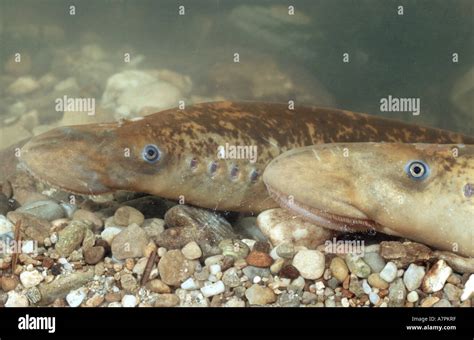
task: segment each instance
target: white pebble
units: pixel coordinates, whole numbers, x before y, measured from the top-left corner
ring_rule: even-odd
[[[136,306],[138,302],[136,297],[133,295],[124,295],[121,302],[123,307],[134,307]]]
[[[11,290],[13,291],[8,292],[8,298],[5,304],[5,307],[28,307],[28,300],[26,296],[20,294],[15,291]]]
[[[413,303],[417,301],[418,301],[419,297],[417,292],[415,291],[410,291],[412,292],[408,293],[407,297],[407,301],[409,301],[409,302]]]
[[[37,250],[35,246],[36,245],[34,241],[32,240],[29,240],[22,242],[22,252],[28,254],[34,253]]]
[[[319,281],[315,283],[315,288],[318,290],[324,289],[325,287],[324,283],[321,281]]]
[[[209,267],[209,270],[212,275],[216,275],[221,272],[221,268],[220,264],[214,264]]]
[[[225,290],[225,286],[223,282],[222,281],[218,281],[218,282],[205,286],[200,289],[202,294],[205,296],[203,297],[210,297],[224,292]]]
[[[372,292],[372,288],[371,288],[366,279],[365,278],[362,282],[362,287],[365,294],[370,294]]]
[[[195,290],[199,288],[198,284],[195,281],[192,277],[190,277],[181,284],[181,288],[187,290]]]
[[[369,298],[370,302],[374,305],[378,304],[378,303],[380,300],[380,298],[377,293],[374,292],[370,292],[369,294]]]
[[[66,301],[67,301],[70,307],[78,307],[86,297],[86,291],[84,287],[78,289],[70,291],[67,295],[66,297]]]
[[[262,281],[261,277],[259,276],[255,276],[253,279],[253,283],[256,284],[257,284]]]
[[[122,304],[119,302],[112,302],[108,304],[108,307],[122,307]]]
[[[251,250],[253,249],[254,245],[256,242],[255,240],[251,239],[242,239],[242,242],[246,244],[249,248]]]
[[[397,275],[397,271],[398,271],[396,266],[395,263],[391,262],[388,262],[379,274],[380,277],[387,282],[390,283],[395,279]]]
[[[471,274],[468,280],[465,285],[463,292],[461,296],[461,301],[464,301],[470,298],[474,292],[474,274]]]
[[[25,288],[29,288],[33,287],[37,285],[42,281],[44,280],[44,277],[38,271],[34,270],[33,271],[29,271],[23,272],[20,274],[20,280],[22,284]]]
[[[350,303],[349,305],[349,300],[345,297],[341,299],[341,303],[343,307],[349,307]]]

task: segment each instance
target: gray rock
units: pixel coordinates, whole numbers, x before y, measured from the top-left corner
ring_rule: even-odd
[[[36,217],[50,221],[62,218],[66,215],[64,210],[59,204],[54,201],[48,200],[38,201],[30,202],[24,205],[16,210],[18,212],[27,213]]]
[[[234,288],[240,285],[240,278],[238,269],[234,267],[231,267],[223,273],[222,280],[224,283],[226,287]]]
[[[288,242],[287,242],[280,244],[276,249],[276,253],[281,257],[287,259],[292,259],[295,254],[295,248],[293,244]]]
[[[446,297],[449,301],[459,301],[462,294],[462,290],[454,285],[450,283],[446,283],[443,289],[443,291]]]
[[[248,266],[242,269],[243,274],[249,278],[249,280],[253,282],[253,279],[257,276],[262,277],[260,278],[266,277],[268,277],[267,278],[271,276],[271,271],[267,268],[260,268],[252,266]]]
[[[380,277],[387,282],[390,283],[397,277],[397,272],[398,270],[396,264],[392,262],[388,262],[380,273]]]
[[[403,278],[403,280],[408,291],[412,291],[418,289],[421,285],[423,278],[425,274],[425,270],[423,266],[418,266],[415,264],[411,264],[405,272]]]
[[[355,296],[359,298],[365,294],[362,284],[362,281],[358,280],[357,276],[351,275],[349,287],[349,291],[350,291],[355,294]]]
[[[384,267],[385,267],[386,263],[382,256],[381,256],[376,252],[370,252],[365,254],[363,258],[364,262],[368,264],[371,269],[373,273],[380,273]]]
[[[367,263],[365,263],[363,259],[359,256],[351,254],[347,254],[345,258],[346,263],[351,273],[355,274],[357,277],[362,278],[368,278],[371,272],[371,269]]]
[[[299,307],[300,305],[300,296],[294,292],[292,291],[288,291],[290,292],[284,292],[278,296],[278,304],[282,307]]]
[[[407,294],[407,292],[404,284],[402,279],[398,278],[390,284],[388,298],[389,296],[389,301],[388,306],[391,307],[400,307],[404,306]]]
[[[122,231],[113,238],[111,246],[112,253],[115,258],[120,260],[128,258],[143,257],[145,248],[149,241],[148,237],[145,231],[136,224],[132,224]]]
[[[78,289],[83,286],[88,282],[93,279],[94,275],[94,268],[90,268],[84,272],[76,272],[61,276],[53,281],[49,283],[43,283],[38,286],[42,298],[39,303],[42,305],[46,305],[51,303],[55,300],[59,298],[63,298],[72,290]]]
[[[66,257],[70,255],[74,250],[79,248],[82,242],[88,225],[80,221],[72,221],[70,224],[58,233],[58,240],[56,244],[55,248],[59,255]]]

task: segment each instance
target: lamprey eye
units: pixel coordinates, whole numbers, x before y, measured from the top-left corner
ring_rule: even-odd
[[[412,161],[407,164],[407,165],[405,170],[409,177],[413,179],[420,180],[425,179],[429,174],[429,168],[427,164],[421,161]]]
[[[142,152],[142,155],[143,159],[149,163],[154,163],[160,159],[161,155],[160,151],[157,146],[153,145],[154,144],[150,144],[145,146]]]

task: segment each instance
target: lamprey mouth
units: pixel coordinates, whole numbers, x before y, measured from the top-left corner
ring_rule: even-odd
[[[272,199],[276,201],[281,207],[304,218],[305,219],[322,227],[344,232],[367,232],[379,229],[381,226],[375,221],[368,219],[363,219],[338,215],[312,207],[304,203],[300,202],[277,190],[267,184],[267,189]]]

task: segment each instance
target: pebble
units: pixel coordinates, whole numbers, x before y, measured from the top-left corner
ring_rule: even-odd
[[[370,275],[371,271],[370,267],[369,267],[359,255],[348,254],[345,256],[345,260],[350,271],[350,272],[354,274],[360,278],[366,278]]]
[[[207,307],[209,306],[209,302],[207,298],[203,296],[203,295],[200,290],[187,291],[185,290],[179,289],[175,292],[178,297],[180,301],[180,306],[183,307]]]
[[[121,301],[122,306],[125,307],[133,307],[137,306],[138,302],[137,298],[133,295],[124,295]]]
[[[43,283],[38,286],[42,297],[41,304],[47,304],[52,303],[54,300],[59,299],[64,297],[71,291],[83,286],[93,278],[95,269],[91,268],[86,271],[82,272],[76,272],[60,277],[48,283]]]
[[[389,287],[389,283],[382,279],[378,273],[372,273],[368,278],[368,282],[372,287],[380,289],[386,289]]]
[[[11,211],[7,214],[7,218],[14,224],[20,221],[22,229],[27,237],[37,242],[39,246],[44,246],[44,241],[49,235],[51,224],[49,221],[37,217],[32,215],[15,211]]]
[[[349,291],[353,293],[354,293],[355,296],[359,298],[363,296],[365,294],[364,290],[362,286],[362,282],[359,280],[357,276],[353,275],[350,276]]]
[[[216,275],[222,271],[221,266],[220,264],[213,264],[209,266],[209,268],[210,274],[215,275]]]
[[[188,278],[193,275],[194,271],[194,263],[191,261],[186,259],[180,250],[170,250],[162,257],[158,264],[158,268],[160,275],[162,281],[166,284],[172,286],[180,286],[180,284]]]
[[[431,307],[435,304],[440,300],[440,298],[436,296],[432,296],[430,295],[423,299],[420,304],[421,307]]]
[[[385,266],[386,264],[385,260],[380,256],[378,252],[367,252],[366,248],[366,252],[363,258],[364,262],[370,266],[372,273],[380,273]]]
[[[0,216],[0,236],[8,233],[12,233],[13,231],[13,227],[14,227],[13,223],[8,220],[5,216],[1,215]]]
[[[95,294],[85,302],[85,306],[90,307],[97,307],[101,305],[104,301],[105,300],[103,295],[97,293]]]
[[[372,289],[368,283],[366,279],[362,280],[362,287],[365,294],[369,295],[372,291]]]
[[[271,273],[269,269],[267,268],[260,268],[252,266],[248,266],[242,269],[243,274],[252,282],[256,276],[262,277],[261,278],[265,277],[267,278],[271,277]]]
[[[449,301],[445,299],[442,299],[437,302],[438,303],[433,304],[432,308],[433,307],[440,308],[450,307],[452,306],[450,302]]]
[[[184,256],[185,257],[189,260],[193,260],[198,259],[202,256],[202,252],[198,244],[194,241],[192,241],[185,245],[181,250]]]
[[[335,235],[334,231],[314,225],[300,217],[289,214],[286,210],[279,208],[262,211],[257,217],[257,225],[262,232],[270,241],[274,245],[278,245],[285,242],[289,242],[296,246],[304,246],[311,249],[315,249],[318,245],[323,244],[326,240],[330,239]]]
[[[144,215],[141,212],[134,208],[129,206],[122,206],[115,211],[114,218],[115,223],[119,226],[124,226],[126,227],[132,224],[136,224],[140,227],[142,225],[145,219]]]
[[[432,252],[430,248],[422,244],[414,242],[406,242],[402,243],[398,241],[382,241],[380,244],[380,249],[379,253],[385,260],[389,260],[395,263],[399,267],[405,267],[412,263],[419,262],[424,262],[432,258]]]
[[[316,279],[320,278],[323,274],[325,269],[325,256],[320,251],[316,250],[301,250],[296,253],[293,259],[292,264],[299,272],[303,278],[308,279]]]
[[[171,293],[171,288],[161,280],[159,279],[153,279],[149,281],[148,281],[146,285],[146,288],[152,292],[161,294],[170,293]]]
[[[217,281],[217,282],[207,285],[206,285],[200,289],[204,297],[209,297],[223,293],[225,290],[225,286],[223,282],[221,281]]]
[[[330,269],[333,277],[335,277],[339,282],[343,282],[349,274],[349,270],[345,262],[342,258],[338,257],[334,257],[331,261],[330,265]]]
[[[265,305],[273,303],[276,301],[276,296],[274,292],[270,288],[261,286],[257,284],[253,284],[252,286],[245,291],[245,295],[250,305]]]
[[[465,284],[465,286],[461,296],[461,301],[465,301],[469,299],[473,296],[474,290],[474,274],[471,274],[469,277],[468,281]]]
[[[22,284],[25,288],[29,288],[33,287],[37,285],[44,280],[44,279],[43,275],[36,270],[32,270],[34,271],[26,271],[21,273],[20,276],[20,280]]]
[[[81,305],[86,296],[86,289],[82,287],[81,288],[74,290],[70,291],[66,296],[66,300],[69,306],[72,307],[77,307]]]
[[[257,250],[252,250],[249,254],[246,259],[246,261],[249,265],[262,268],[266,268],[271,266],[273,262],[272,258],[268,253]]]
[[[341,299],[341,303],[342,307],[346,307],[346,308],[350,306],[348,298],[345,297]]]
[[[282,258],[287,259],[291,259],[294,257],[295,253],[295,248],[293,244],[289,242],[285,242],[281,244],[276,248],[276,253]]]
[[[98,231],[102,229],[103,225],[103,221],[93,212],[86,210],[82,209],[78,209],[73,213],[72,218],[74,220],[79,220],[88,221],[92,223],[93,227],[94,230]]]
[[[388,306],[391,307],[400,307],[404,306],[407,292],[404,284],[402,279],[398,278],[390,284],[388,298],[389,296],[389,302]]]
[[[288,291],[290,292],[284,292],[278,296],[278,304],[282,307],[299,307],[300,305],[300,296],[293,291]]]
[[[151,218],[149,219],[145,219],[142,225],[142,227],[145,231],[150,239],[156,241],[161,233],[165,230],[165,222],[163,219],[155,218]]]
[[[21,253],[29,254],[34,253],[37,249],[36,250],[36,245],[34,241],[32,240],[25,240],[27,241],[23,241],[21,251],[23,252]]]
[[[234,267],[232,267],[228,269],[223,273],[222,280],[225,286],[232,288],[238,287],[240,284],[240,278],[238,269]]]
[[[382,278],[385,281],[389,283],[393,282],[397,276],[397,272],[398,270],[396,264],[392,262],[388,262],[379,274],[381,279]]]
[[[26,296],[16,292],[12,290],[13,291],[9,291],[7,296],[8,296],[7,300],[5,304],[5,307],[28,307],[29,303],[29,302]]]
[[[245,301],[235,296],[233,296],[225,303],[224,303],[223,307],[240,308],[245,307]]]
[[[279,258],[281,259],[277,259],[270,267],[270,270],[272,274],[278,274],[281,270],[283,267],[285,263],[285,261],[283,258]]]
[[[154,306],[157,307],[172,307],[177,306],[180,302],[179,298],[177,295],[168,293],[162,293],[157,296],[155,300]]]
[[[444,260],[440,260],[436,262],[426,274],[422,282],[422,290],[427,293],[431,293],[439,291],[443,289],[444,285],[448,278],[452,273],[452,269],[448,266]]]
[[[65,257],[69,256],[74,250],[79,248],[83,240],[87,226],[83,222],[77,221],[72,221],[70,224],[58,233],[58,240],[55,246],[55,248],[59,255]]]
[[[242,241],[237,239],[225,239],[220,242],[218,246],[221,250],[222,251],[222,255],[226,256],[230,256],[236,259],[246,258],[249,254],[250,250],[248,245]]]
[[[15,289],[19,283],[17,276],[2,276],[0,279],[0,287],[3,291],[8,292]]]
[[[377,305],[380,301],[380,298],[378,294],[374,292],[370,292],[369,295],[369,300],[373,305]]]
[[[99,263],[105,256],[105,251],[104,247],[100,246],[95,246],[84,250],[83,255],[84,253],[84,259],[87,264],[93,265]]]
[[[126,273],[120,277],[120,283],[123,289],[127,292],[134,292],[137,290],[138,286],[137,280],[132,274]]]
[[[425,271],[424,267],[420,266],[418,266],[415,264],[410,264],[410,265],[403,275],[403,280],[408,291],[413,291],[419,288],[421,285],[423,278],[425,275]]]
[[[407,301],[411,302],[412,303],[416,303],[414,302],[418,301],[419,297],[418,293],[414,290],[410,292],[409,292],[407,296]]]
[[[199,286],[192,277],[190,277],[181,284],[181,289],[190,290],[194,290],[199,289]]]
[[[145,249],[149,241],[148,237],[145,231],[133,222],[130,226],[121,231],[119,234],[114,237],[111,245],[111,249],[113,256],[117,259],[122,260],[128,258],[143,257]]]
[[[113,240],[115,237],[117,235],[125,229],[126,228],[112,226],[104,229],[101,233],[101,238],[106,241],[109,245],[111,245]]]
[[[65,217],[65,212],[63,208],[59,204],[54,201],[50,200],[43,200],[39,201],[30,202],[22,206],[16,210],[17,212],[26,213],[45,220],[51,221]]]

